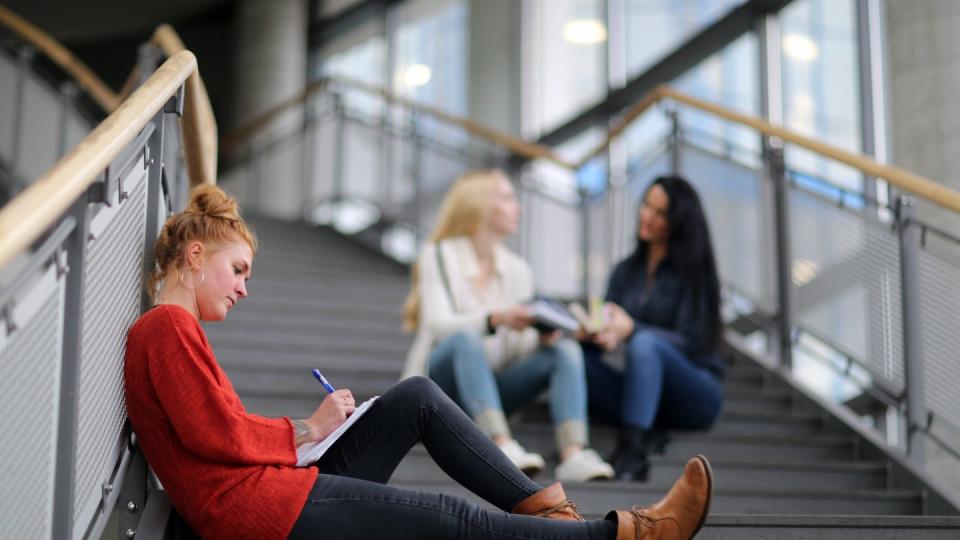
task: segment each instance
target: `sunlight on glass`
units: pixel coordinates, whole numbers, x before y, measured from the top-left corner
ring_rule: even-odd
[[[566,42],[577,45],[590,45],[605,42],[607,38],[607,31],[605,25],[597,19],[578,19],[566,23],[563,28],[563,37]]]
[[[786,55],[797,62],[808,63],[815,61],[818,56],[818,48],[812,39],[805,35],[796,33],[791,33],[783,37],[783,48]]]
[[[413,64],[406,68],[403,73],[403,83],[408,87],[420,87],[425,85],[430,81],[432,73],[431,69],[427,66],[423,64]]]

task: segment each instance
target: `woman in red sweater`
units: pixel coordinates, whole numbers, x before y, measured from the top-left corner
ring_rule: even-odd
[[[690,460],[683,475],[659,504],[609,513],[605,519],[584,521],[558,483],[543,489],[521,473],[450,399],[429,380],[418,376],[392,386],[312,467],[296,468],[296,446],[325,438],[354,411],[354,397],[345,388],[328,395],[308,419],[267,418],[247,413],[216,358],[198,321],[221,321],[238,301],[246,296],[256,242],[237,212],[236,202],[215,186],[200,186],[191,193],[190,207],[168,219],[155,245],[157,268],[149,283],[157,305],[141,317],[129,330],[125,366],[125,389],[128,414],[139,443],[178,511],[202,537],[214,539],[348,538],[475,539],[555,538],[560,539],[692,538],[707,515],[712,485],[708,462],[701,455]],[[503,511],[490,510],[451,496],[399,489],[385,485],[396,466],[416,443],[422,443],[439,466],[455,480]]]

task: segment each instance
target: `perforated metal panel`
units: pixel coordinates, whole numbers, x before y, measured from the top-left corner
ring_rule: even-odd
[[[698,191],[708,220],[720,279],[724,285],[748,297],[766,312],[773,313],[776,309],[775,278],[775,250],[773,240],[773,218],[769,185],[762,177],[760,172],[688,145],[681,145],[680,172]]]
[[[122,204],[88,247],[84,288],[83,325],[75,473],[75,496],[74,519],[76,523],[88,523],[101,499],[103,482],[108,478],[118,456],[121,429],[125,418],[123,394],[123,356],[127,331],[140,313],[142,278],[141,273],[146,211],[146,182],[140,181],[130,187],[130,198]]]
[[[941,255],[929,250],[923,250],[919,258],[922,310],[921,332],[926,384],[926,404],[937,416],[950,422],[955,428],[960,427],[960,400],[957,395],[960,384],[960,266],[945,254]],[[960,256],[960,246],[955,244],[950,247],[955,255]]]
[[[791,276],[794,289],[795,322],[844,353],[857,359],[881,382],[896,393],[903,388],[901,280],[899,262],[899,241],[895,232],[864,213],[844,209],[815,195],[794,189],[789,196],[791,239]]]
[[[62,343],[64,298],[63,279],[56,279],[55,269],[50,269],[47,276],[35,285],[24,301],[38,304],[31,317],[24,320],[16,319],[18,328],[0,344],[0,432],[0,479],[0,538],[50,538],[52,521]]]
[[[384,140],[381,126],[371,126],[357,120],[346,120],[345,125],[345,152],[343,158],[344,194],[357,196],[372,201],[378,201],[378,194],[382,194],[383,190],[382,177],[382,159]]]

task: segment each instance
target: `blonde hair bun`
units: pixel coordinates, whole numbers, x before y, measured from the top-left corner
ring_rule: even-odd
[[[239,220],[240,218],[236,199],[228,195],[220,188],[214,185],[200,185],[193,189],[190,194],[190,200],[186,211],[196,215],[233,220]]]

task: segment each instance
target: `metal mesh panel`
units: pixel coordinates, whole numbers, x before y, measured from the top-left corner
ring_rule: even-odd
[[[383,192],[382,185],[382,160],[383,138],[381,126],[371,126],[357,120],[346,120],[345,125],[345,134],[343,164],[343,182],[344,194],[357,196],[367,200],[378,202]]]
[[[0,350],[0,435],[0,454],[3,458],[0,468],[0,521],[3,538],[50,538],[53,506],[60,376],[64,292],[62,279],[50,286],[51,279],[46,283],[40,282],[34,292],[39,293],[41,305],[29,320],[17,321],[20,326]]]
[[[766,312],[773,313],[776,308],[775,281],[775,254],[772,236],[773,220],[768,185],[762,178],[760,172],[688,145],[682,145],[680,171],[699,192],[711,230],[711,237],[717,261],[719,277],[724,285],[748,297]]]
[[[796,323],[844,353],[858,359],[877,379],[898,393],[903,387],[901,286],[898,237],[888,226],[880,224],[866,215],[843,209],[815,195],[794,189],[789,196],[791,243],[791,277],[794,289]]]
[[[525,206],[520,226],[525,236],[526,258],[534,270],[534,282],[538,292],[569,298],[581,294],[582,259],[581,218],[580,209],[553,200],[534,191],[529,191],[525,197]]]
[[[960,319],[960,266],[943,255],[925,249],[920,255],[919,264],[920,272],[922,317],[921,324],[923,359],[925,368],[926,402],[927,407],[956,427],[960,427],[960,401],[957,397],[957,389],[960,384],[960,367],[957,362],[958,352],[960,348],[960,333],[957,328],[957,323]],[[957,246],[953,246],[955,252],[960,251]]]
[[[75,474],[75,499],[74,518],[76,523],[88,523],[101,498],[101,485],[108,477],[118,457],[121,430],[125,417],[123,393],[123,355],[127,331],[140,313],[142,278],[141,273],[146,211],[146,182],[141,180],[130,190],[130,199],[121,205],[111,221],[89,246],[86,263],[87,269],[84,286],[83,326]]]

